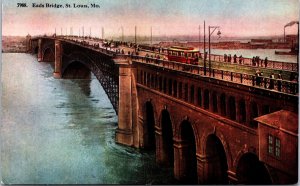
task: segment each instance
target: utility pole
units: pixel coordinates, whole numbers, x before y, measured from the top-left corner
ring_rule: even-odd
[[[137,36],[136,38],[137,31],[137,27],[135,25],[135,45],[137,42]]]
[[[284,36],[283,41],[285,44],[285,26],[284,29]]]
[[[217,26],[209,26],[209,55],[208,53],[209,57],[209,76],[211,76],[211,41],[210,43],[211,39],[211,36],[218,27],[218,29],[221,27]],[[217,34],[218,35],[220,36],[221,32],[220,33],[220,29]],[[212,31],[211,33],[211,29],[213,29]]]
[[[104,27],[102,27],[102,41],[104,38]]]
[[[204,74],[206,77],[206,55],[205,54],[206,50],[205,41],[206,43],[205,38],[205,20],[204,23],[204,55],[203,53],[204,61]]]
[[[61,35],[63,35],[62,30],[62,26],[61,29]]]
[[[122,32],[122,42],[124,42],[124,30],[123,26],[121,26]]]
[[[91,28],[90,26],[90,38],[92,34]]]
[[[151,46],[152,44],[152,25],[151,27]]]
[[[199,26],[199,54],[200,52],[200,32],[201,34],[200,24]]]
[[[296,46],[297,48],[298,46],[297,59],[297,71],[299,71],[299,22],[297,22],[298,26],[297,27],[297,38],[298,42]]]
[[[137,31],[137,27],[135,25],[135,51],[136,53],[137,43],[137,36],[136,38]]]

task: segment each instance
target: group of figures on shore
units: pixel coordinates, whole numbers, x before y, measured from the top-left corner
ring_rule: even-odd
[[[235,63],[244,64],[244,58],[241,54],[238,58],[236,54],[234,54],[232,58],[231,54],[224,54],[224,62],[226,62],[231,63],[231,62]],[[252,61],[252,66],[256,66],[258,67],[261,66],[262,68],[264,64],[264,67],[267,67],[268,63],[268,59],[266,56],[265,59],[260,59],[260,57],[258,56],[253,56]]]
[[[259,66],[257,67],[261,66],[262,68],[264,63],[264,67],[267,67],[268,63],[268,59],[266,56],[265,59],[260,59],[260,57],[258,56],[253,56],[252,61],[252,66]]]
[[[231,54],[224,54],[224,62],[228,62],[231,63],[233,58],[233,63],[237,63],[237,59],[239,63],[239,64],[243,64],[244,63],[244,59],[242,55],[241,54],[238,58],[236,54],[234,54],[232,58]]]

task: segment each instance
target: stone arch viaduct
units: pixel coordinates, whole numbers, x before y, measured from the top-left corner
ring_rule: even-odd
[[[222,79],[213,77],[204,76],[200,67],[190,67],[176,62],[152,60],[143,57],[119,54],[113,51],[83,42],[61,37],[37,37],[29,39],[28,48],[29,52],[37,54],[38,61],[54,62],[55,66],[53,74],[55,78],[79,77],[86,77],[91,72],[96,76],[106,92],[118,116],[118,127],[116,131],[116,139],[118,143],[139,148],[153,149],[156,153],[156,161],[163,166],[169,166],[173,168],[174,177],[184,183],[199,184],[278,184],[297,183],[297,168],[292,164],[297,164],[298,134],[289,131],[281,135],[281,129],[274,131],[280,140],[286,134],[296,137],[296,143],[287,144],[281,143],[281,153],[287,148],[293,148],[291,159],[275,158],[276,164],[269,163],[265,155],[269,149],[263,148],[262,139],[268,140],[268,135],[262,136],[261,122],[258,118],[282,111],[297,115],[298,109],[298,95],[290,92],[292,84],[287,81],[283,92],[255,86],[251,83],[252,79],[243,75],[229,76],[229,79],[224,78],[222,73]],[[281,165],[287,163],[289,170],[285,170]],[[246,84],[240,83],[247,78],[250,83]]]

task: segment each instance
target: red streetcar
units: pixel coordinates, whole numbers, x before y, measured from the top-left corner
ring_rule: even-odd
[[[198,64],[199,50],[192,48],[194,47],[188,47],[175,46],[168,48],[168,55],[167,53],[168,60],[173,61],[189,64],[193,64],[196,65]]]

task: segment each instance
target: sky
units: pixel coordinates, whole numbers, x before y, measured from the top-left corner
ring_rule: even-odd
[[[152,26],[152,34],[169,36],[174,35],[198,35],[200,26],[200,34],[203,34],[203,23],[205,19],[206,26],[219,26],[223,37],[246,36],[258,36],[283,35],[284,25],[290,22],[299,20],[299,0],[25,0],[2,0],[2,35],[33,35],[54,33],[56,27],[56,32],[60,34],[62,28],[63,34],[70,33],[71,26],[75,35],[82,34],[83,26],[85,35],[90,33],[90,27],[93,36],[101,37],[101,28],[104,27],[105,37],[117,37],[121,35],[123,26],[124,36],[134,35],[135,25],[137,28],[137,35],[142,36],[150,36]],[[63,6],[67,3],[73,6],[73,3],[80,5],[86,4],[90,6],[93,3],[100,5],[100,8],[33,8],[32,3],[40,4],[38,3],[62,4]],[[286,27],[286,34],[297,34],[297,26],[295,25],[290,27]],[[28,7],[24,8],[18,8],[16,4],[25,1]]]

